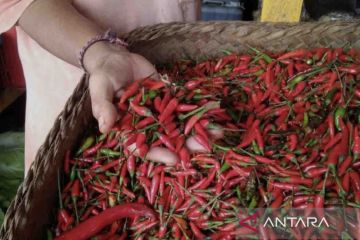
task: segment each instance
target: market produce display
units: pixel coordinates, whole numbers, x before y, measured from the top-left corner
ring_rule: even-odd
[[[130,85],[116,102],[119,111],[124,114],[108,135],[94,133],[85,137],[81,146],[72,152],[68,152],[64,161],[64,182],[59,175],[59,207],[56,221],[49,234],[58,239],[231,239],[237,236],[254,236],[254,231],[239,224],[239,209],[268,208],[314,208],[318,216],[324,215],[321,209],[334,206],[347,207],[360,207],[360,178],[359,171],[360,137],[359,133],[360,121],[360,51],[351,48],[296,50],[285,53],[264,53],[249,46],[249,54],[228,54],[222,58],[196,63],[185,59],[161,71],[165,75],[158,81],[148,78],[139,80]],[[159,147],[166,148],[167,154],[163,163],[150,161],[147,157],[148,150]],[[191,152],[188,147],[188,138],[195,139],[201,146],[200,151]],[[293,231],[292,236],[298,239],[310,237],[311,233]],[[259,237],[274,236],[270,230],[259,229]],[[357,234],[357,227],[349,225],[346,230],[351,235]],[[320,237],[330,236],[335,233],[329,230]]]

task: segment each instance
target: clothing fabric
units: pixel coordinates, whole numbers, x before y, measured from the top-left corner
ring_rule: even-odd
[[[17,33],[18,49],[26,81],[27,95],[27,99],[25,133],[25,159],[27,167],[29,162],[32,162],[38,149],[44,141],[56,118],[64,106],[66,101],[71,94],[82,74],[80,69],[67,63],[48,52],[40,46],[24,32],[21,28],[17,27]],[[177,21],[192,21],[196,20],[197,13],[196,6],[196,0],[109,0],[105,1],[101,0],[74,0],[73,3],[76,9],[83,15],[106,29],[110,28],[120,33],[124,33],[132,30],[138,27],[158,23]],[[24,11],[34,0],[0,0],[0,33],[5,31],[14,26]]]

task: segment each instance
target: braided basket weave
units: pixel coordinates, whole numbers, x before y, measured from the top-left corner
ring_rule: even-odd
[[[178,23],[162,24],[137,29],[125,36],[131,51],[141,54],[157,65],[174,61],[183,58],[189,58],[197,60],[221,55],[222,50],[226,49],[235,52],[247,52],[249,46],[269,51],[284,51],[297,48],[332,47],[350,46],[360,48],[360,22],[340,22],[289,24],[252,23],[244,22],[207,22],[194,24]],[[91,114],[91,109],[86,75],[84,76],[67,103],[64,109],[55,122],[43,145],[38,152],[35,161],[32,165],[25,180],[19,188],[16,196],[8,210],[0,234],[0,239],[11,239],[20,240],[45,238],[46,229],[54,218],[53,214],[57,204],[57,172],[62,170],[62,162],[64,158],[65,151],[76,145],[81,138],[84,130],[95,124]]]

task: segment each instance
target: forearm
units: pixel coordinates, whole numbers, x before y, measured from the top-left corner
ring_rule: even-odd
[[[89,39],[99,34],[104,32],[104,30],[80,14],[73,6],[70,0],[36,0],[24,13],[20,19],[19,24],[21,28],[43,47],[56,56],[71,64],[78,66],[78,54],[80,50]],[[91,60],[92,59],[91,55],[97,56],[108,50],[108,45],[105,43],[99,43],[90,48],[86,54],[85,65],[90,68],[96,63]]]

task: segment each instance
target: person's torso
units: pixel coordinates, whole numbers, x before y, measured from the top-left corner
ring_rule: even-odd
[[[83,15],[96,22],[104,28],[111,28],[118,32],[127,32],[132,30],[137,27],[154,24],[162,22],[183,21],[192,21],[196,20],[195,0],[131,0],[133,1],[125,0],[78,0],[74,0],[74,5]]]

